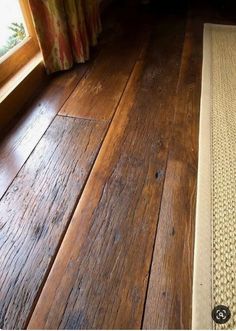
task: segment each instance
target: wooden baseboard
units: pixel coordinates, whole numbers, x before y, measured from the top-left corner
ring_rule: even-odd
[[[0,89],[0,132],[4,133],[13,118],[23,109],[24,105],[32,99],[35,95],[38,89],[46,83],[48,79],[45,69],[40,56],[39,55],[30,61],[32,62],[28,64],[19,72],[5,85]]]

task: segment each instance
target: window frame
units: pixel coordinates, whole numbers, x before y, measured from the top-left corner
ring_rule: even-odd
[[[0,79],[0,86],[4,85],[11,77],[36,55],[39,51],[39,46],[37,40],[36,33],[34,28],[33,21],[30,9],[28,0],[18,0],[19,2],[22,13],[28,32],[29,36],[26,37],[25,40],[11,50],[0,59],[0,70],[1,74]]]

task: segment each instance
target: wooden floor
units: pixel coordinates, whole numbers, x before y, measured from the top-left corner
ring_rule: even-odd
[[[7,135],[2,138],[0,149],[0,286],[0,328],[75,329],[82,328],[119,329],[191,329],[191,305],[194,223],[197,169],[199,107],[200,102],[203,22],[226,22],[218,12],[187,5],[165,8],[140,6],[137,1],[119,1],[104,13],[104,28],[99,47],[93,51],[91,61],[63,74],[56,75],[17,119]]]

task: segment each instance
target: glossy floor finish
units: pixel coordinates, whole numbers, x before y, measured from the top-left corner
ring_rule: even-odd
[[[83,328],[117,329],[164,328],[189,329],[191,325],[192,270],[197,168],[199,107],[201,86],[202,41],[203,23],[207,21],[223,22],[218,12],[186,5],[164,8],[154,3],[151,7],[141,5],[136,1],[117,1],[104,14],[104,28],[99,47],[92,52],[92,58],[89,62],[63,74],[56,75],[16,121],[7,135],[2,139],[0,149],[0,251],[1,262],[0,317],[0,328],[74,329]]]

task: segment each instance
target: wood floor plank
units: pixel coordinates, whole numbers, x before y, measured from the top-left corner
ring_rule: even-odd
[[[125,21],[124,14],[127,15],[126,11],[123,10],[119,20],[115,19],[113,25],[110,26],[111,32],[107,43],[102,45],[102,50],[94,62],[93,68],[83,78],[74,91],[70,99],[65,104],[59,114],[66,116],[104,120],[108,120],[112,118],[129,78],[135,63],[141,51],[145,39],[147,39],[148,32],[145,28],[145,24],[141,24],[140,20],[136,19],[129,8],[126,9],[130,15],[129,20]]]
[[[9,329],[20,329],[24,327],[47,273],[75,207],[80,194],[96,156],[106,130],[107,124],[78,119],[66,118],[58,116],[54,121],[0,202],[0,259],[1,263],[0,270],[0,328]]]
[[[94,166],[74,215],[28,326],[29,329],[134,329],[140,328],[142,317],[156,229],[165,170],[170,132],[169,128],[173,118],[173,97],[175,93],[181,56],[184,28],[184,19],[174,16],[169,18],[165,17],[154,17],[150,42],[145,54],[137,63]]]
[[[172,141],[170,145],[170,149],[159,222],[146,304],[143,325],[144,329],[191,329],[192,293],[193,261],[193,256],[195,213],[197,170],[198,138],[199,113],[200,107],[202,54],[203,36],[203,26],[206,21],[219,24],[234,24],[229,16],[230,12],[222,13],[219,7],[205,2],[194,1],[190,7],[181,67],[178,89],[176,97],[176,107]]]
[[[84,65],[55,77],[50,81],[48,86],[44,88],[22,116],[18,119],[16,119],[16,123],[0,143],[0,198],[1,198],[21,168],[37,144],[57,113],[65,102],[84,74],[87,69],[87,65]]]
[[[143,329],[191,329],[192,286],[193,266],[193,246],[197,173],[198,137],[198,129],[200,104],[203,24],[204,20],[197,16],[189,16],[184,46],[180,76],[176,100],[176,107],[172,141],[171,141],[159,221],[146,304]]]

